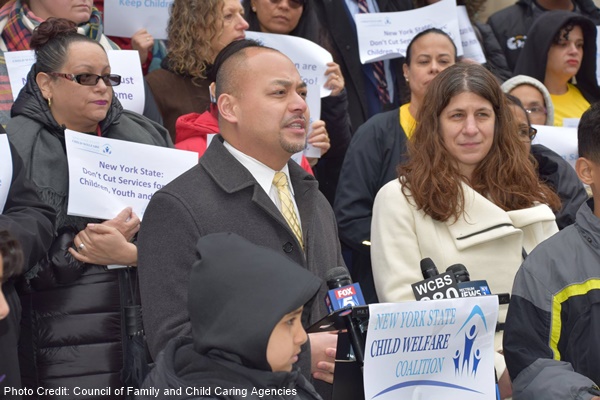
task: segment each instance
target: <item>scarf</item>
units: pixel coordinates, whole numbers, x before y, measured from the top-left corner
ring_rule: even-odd
[[[16,0],[15,2],[6,4],[0,11],[0,29],[2,32],[0,39],[0,50],[6,51],[29,50],[29,45],[33,31],[43,20],[33,14],[29,7],[20,0]],[[78,26],[78,33],[97,41],[107,50],[119,48],[103,34],[103,29],[101,15],[97,8],[93,7],[90,19],[86,22]]]

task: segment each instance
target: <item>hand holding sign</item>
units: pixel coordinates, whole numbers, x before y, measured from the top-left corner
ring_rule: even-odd
[[[340,68],[338,64],[334,62],[330,62],[326,64],[328,68],[325,72],[327,79],[324,86],[331,90],[331,96],[337,96],[341,93],[345,86],[345,81]]]
[[[141,64],[147,63],[148,55],[149,51],[153,48],[154,44],[154,39],[150,33],[144,28],[134,33],[134,34],[131,38],[131,44],[133,49],[138,51],[140,58]]]
[[[115,228],[107,224],[89,224],[86,228],[78,233],[74,239],[74,244],[77,250],[69,247],[69,251],[73,257],[82,262],[100,265],[137,265],[137,249],[135,245],[131,243]]]

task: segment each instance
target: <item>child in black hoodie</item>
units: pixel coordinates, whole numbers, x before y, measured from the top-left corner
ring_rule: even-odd
[[[181,337],[172,339],[158,357],[156,365],[137,394],[137,399],[156,398],[183,399],[321,399],[313,387],[294,365],[307,336],[302,324],[302,312],[304,305],[313,300],[321,285],[321,279],[289,259],[268,248],[256,245],[233,233],[218,233],[202,237],[196,245],[200,258],[193,266],[190,279],[188,308],[192,327],[192,337]]]

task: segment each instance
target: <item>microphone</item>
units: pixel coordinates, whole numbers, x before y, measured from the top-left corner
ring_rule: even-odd
[[[423,277],[425,280],[435,276],[440,275],[439,274],[438,270],[431,258],[425,258],[420,261],[420,268],[422,272]]]
[[[453,273],[458,283],[458,289],[461,297],[468,297],[489,295],[492,294],[488,284],[486,280],[481,280],[471,281],[469,272],[465,266],[461,264],[455,264],[448,267],[446,271]]]
[[[457,287],[457,283],[453,273],[447,272],[439,274],[438,270],[433,261],[429,258],[425,258],[420,261],[420,265],[423,276],[425,279],[411,285],[416,300],[426,300],[450,298],[456,298],[460,297]]]
[[[342,309],[362,305],[366,305],[359,283],[352,283],[352,280],[346,268],[344,267],[335,267],[328,271],[326,278],[327,284],[330,290],[327,293],[325,300],[327,308],[330,313]]]

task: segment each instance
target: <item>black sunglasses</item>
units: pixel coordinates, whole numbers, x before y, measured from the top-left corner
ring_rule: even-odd
[[[304,6],[306,0],[286,0],[288,1],[291,8],[297,9]],[[271,0],[269,1],[273,4],[277,4],[283,0]]]
[[[101,78],[106,86],[116,86],[120,85],[121,81],[121,75],[111,74],[99,75],[86,73],[77,75],[64,73],[52,72],[48,72],[49,75],[57,77],[61,77],[71,81],[76,82],[81,85],[88,86],[94,86],[98,83]]]

